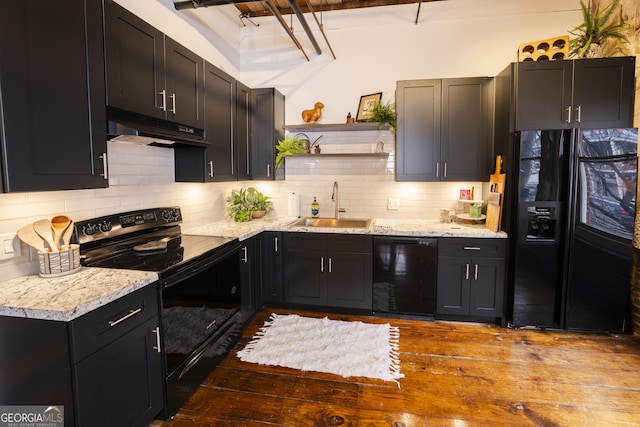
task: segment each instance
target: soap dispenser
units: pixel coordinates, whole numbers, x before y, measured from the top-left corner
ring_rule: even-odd
[[[316,197],[314,197],[314,199],[311,205],[311,209],[312,217],[314,218],[318,218],[319,216],[319,204],[317,201]]]

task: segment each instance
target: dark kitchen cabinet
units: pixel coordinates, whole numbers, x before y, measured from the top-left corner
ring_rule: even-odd
[[[261,280],[260,269],[260,235],[255,237],[242,241],[242,246],[240,250],[240,271],[241,293],[241,302],[242,320],[246,322],[249,319],[257,312],[258,307],[262,307],[261,296],[259,292]]]
[[[219,182],[251,179],[250,150],[250,89],[210,63],[205,62],[205,89],[204,93],[205,139],[206,147],[179,145],[174,146],[175,168],[175,181],[180,182]]]
[[[204,60],[200,57],[111,0],[106,0],[105,5],[105,43],[107,98],[107,105],[113,108],[173,122],[202,129],[204,125],[203,103],[204,89]]]
[[[372,310],[372,237],[367,235],[358,235],[311,233],[284,233],[283,276],[284,298],[285,303],[323,306],[340,308]]]
[[[511,65],[516,69],[516,130],[559,129],[576,127],[593,128],[607,128],[632,127],[635,61],[634,57],[603,58],[555,61],[525,62]]]
[[[440,238],[438,245],[438,275],[436,309],[437,317],[442,315],[459,320],[469,318],[504,319],[504,297],[506,240],[500,239]]]
[[[118,299],[69,322],[24,318],[0,317],[0,361],[3,367],[0,384],[0,400],[4,404],[27,405],[64,405],[65,426],[135,426],[146,427],[163,408],[163,385],[162,356],[159,349],[160,335],[157,290],[153,284]]]
[[[276,145],[278,140],[284,139],[285,97],[277,90],[273,88],[259,88],[251,90],[250,114],[251,120],[251,175],[253,180],[271,180],[284,178],[284,172],[275,170]]]
[[[445,79],[402,81],[397,82],[397,107],[398,119],[396,155],[396,181],[478,181],[485,180],[488,173],[488,166],[491,155],[492,109],[493,103],[492,78],[462,78],[460,79]]]
[[[262,233],[262,293],[261,291],[263,304],[282,304],[283,300],[282,269],[283,256],[282,239],[282,233],[274,231],[266,231]]]
[[[76,0],[63,0],[52,2],[27,1],[0,1],[0,132],[3,192],[100,188],[108,186],[106,166],[106,123],[103,42],[102,9],[100,1]]]

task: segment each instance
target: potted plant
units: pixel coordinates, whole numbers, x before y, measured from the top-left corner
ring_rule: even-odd
[[[248,189],[232,190],[231,194],[227,199],[227,209],[229,216],[237,222],[245,222],[249,221],[253,218],[258,218],[267,214],[273,206],[268,197],[253,187],[246,188]]]
[[[371,122],[377,122],[380,128],[386,123],[388,123],[393,131],[396,126],[397,115],[395,109],[395,104],[388,102],[386,103],[378,102],[373,109],[372,113],[373,115],[366,121]]]
[[[276,170],[281,169],[284,163],[284,159],[286,155],[305,153],[307,152],[307,148],[304,147],[302,141],[297,139],[298,134],[294,135],[289,134],[286,135],[284,140],[278,140],[276,147],[277,152],[275,166]]]
[[[575,56],[580,58],[584,57],[588,58],[602,56],[602,43],[608,40],[615,40],[629,42],[625,34],[626,31],[635,29],[635,27],[610,21],[614,12],[618,8],[619,0],[614,0],[606,7],[601,11],[599,3],[592,9],[590,2],[587,7],[582,0],[580,1],[584,22],[568,32],[574,36],[570,41],[570,55]]]

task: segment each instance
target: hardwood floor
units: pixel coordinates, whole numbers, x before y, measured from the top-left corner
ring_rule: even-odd
[[[235,353],[246,344],[272,312],[285,313],[290,311],[266,309],[256,315],[244,331],[242,340],[183,407],[173,420],[152,424],[165,427],[204,426],[391,426],[640,426],[640,337],[581,334],[575,333],[506,329],[495,326],[442,321],[428,322],[328,314],[329,318],[391,324],[400,328],[400,349],[401,369],[405,376],[400,382],[400,389],[395,383],[363,378],[343,378],[338,376],[241,362]],[[324,317],[324,313],[296,312],[311,317]]]

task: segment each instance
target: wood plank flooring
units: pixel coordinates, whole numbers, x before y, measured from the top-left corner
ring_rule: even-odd
[[[400,388],[392,382],[357,377],[351,378],[241,362],[236,356],[272,312],[287,313],[291,311],[266,309],[256,315],[245,330],[241,341],[184,406],[173,420],[152,424],[165,427],[206,426],[380,426],[392,427],[453,426],[640,426],[640,337],[599,335],[500,328],[496,326],[451,322],[430,322],[328,314],[329,318],[391,324],[400,328],[400,348],[401,370],[405,376],[400,382]],[[327,314],[297,311],[302,315],[321,318]]]

